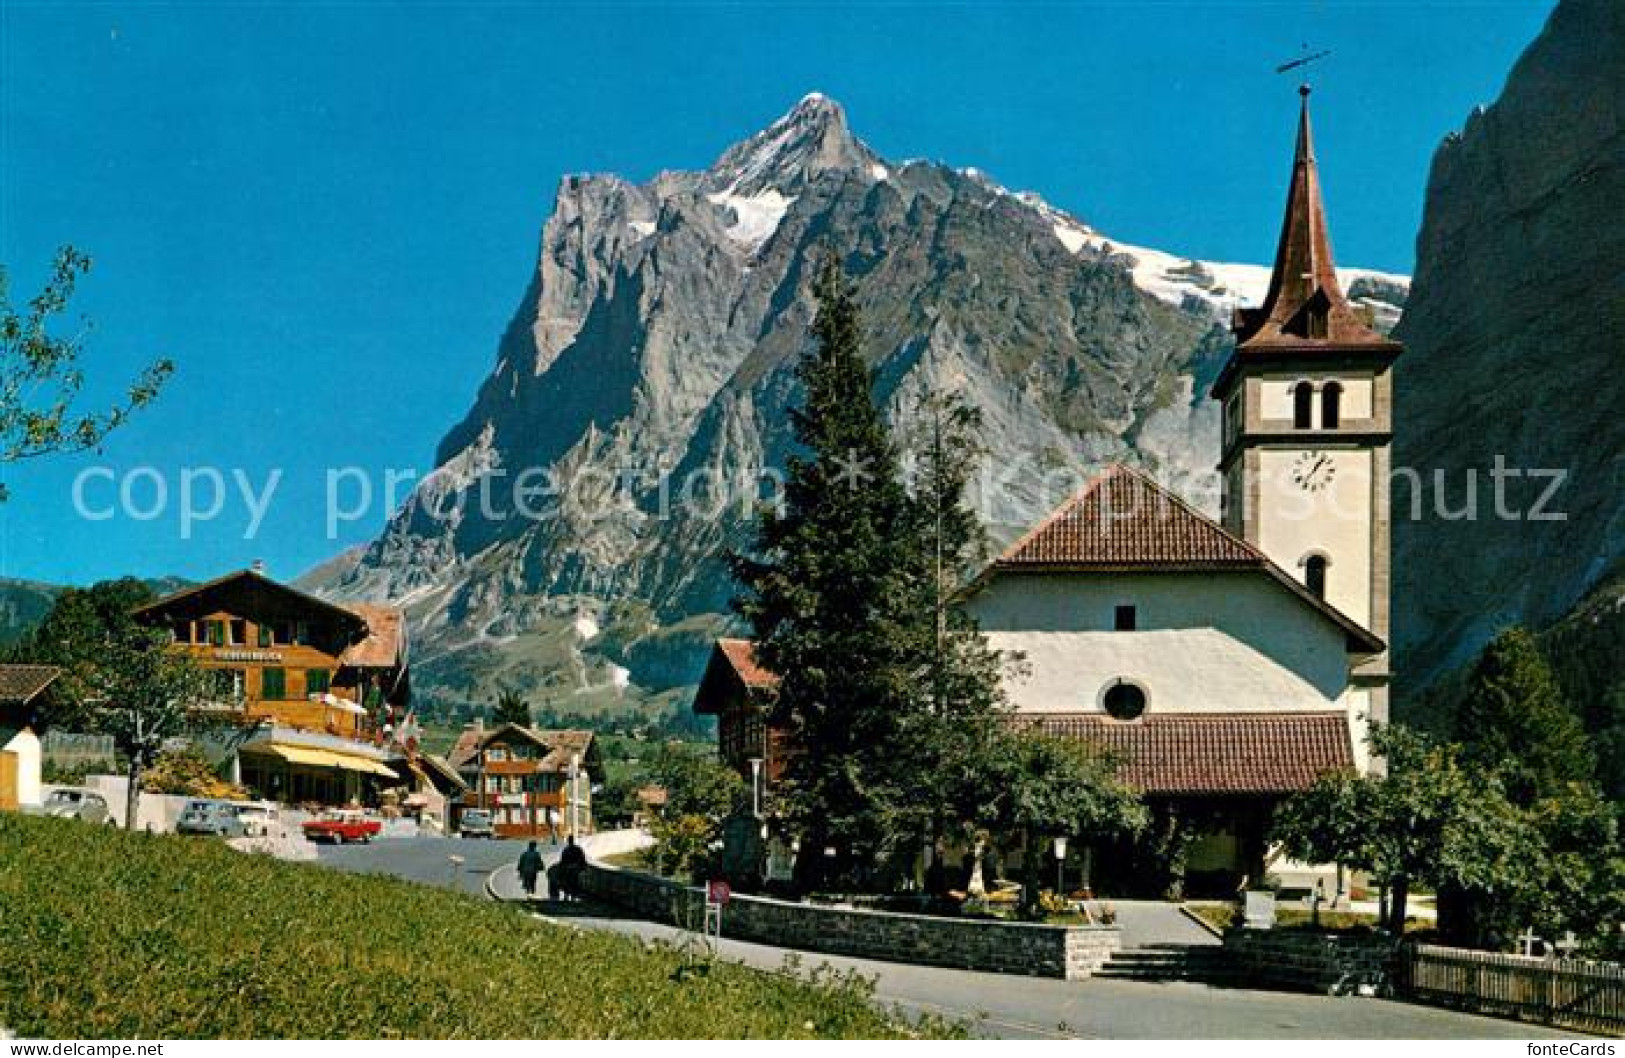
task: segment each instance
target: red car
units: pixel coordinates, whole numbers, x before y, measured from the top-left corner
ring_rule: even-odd
[[[349,842],[368,842],[381,831],[381,824],[378,820],[368,818],[363,812],[352,810],[335,810],[302,824],[303,833],[307,839],[314,842],[329,841],[335,844],[343,844]]]

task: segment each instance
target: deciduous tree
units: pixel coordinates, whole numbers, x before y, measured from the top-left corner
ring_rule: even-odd
[[[154,400],[174,368],[170,360],[157,360],[137,374],[122,400],[101,411],[87,412],[76,408],[85,377],[79,363],[85,327],[68,334],[53,333],[53,324],[68,308],[79,279],[91,270],[90,257],[68,245],[59,250],[44,289],[25,306],[15,306],[11,299],[7,274],[0,268],[0,463],[11,463],[57,453],[94,449],[136,411]],[[0,484],[0,501],[6,497],[4,486]]]
[[[1036,909],[1041,882],[1039,871],[1047,841],[1062,836],[1087,841],[1140,832],[1150,819],[1140,797],[1117,780],[1115,762],[1104,752],[1079,741],[1015,729],[996,731],[988,740],[984,757],[978,764],[975,775],[981,805],[980,822],[997,833],[1019,835],[1023,850],[1024,872],[1022,907],[1030,914]]]
[[[1509,897],[1527,885],[1529,854],[1539,837],[1505,795],[1498,778],[1466,763],[1456,745],[1440,744],[1396,724],[1375,730],[1371,738],[1373,751],[1387,760],[1386,774],[1338,773],[1322,777],[1310,790],[1287,801],[1276,815],[1273,834],[1293,857],[1315,863],[1335,862],[1368,872],[1391,893],[1386,927],[1397,934],[1403,931],[1410,888],[1419,883],[1435,887],[1456,886]]]

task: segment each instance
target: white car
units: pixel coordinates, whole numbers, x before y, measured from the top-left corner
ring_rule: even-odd
[[[42,806],[43,814],[53,817],[78,819],[86,822],[102,824],[113,824],[113,820],[106,800],[98,793],[76,788],[60,788],[52,791]]]
[[[243,823],[245,836],[261,837],[270,835],[280,828],[281,821],[280,810],[276,805],[265,802],[238,804],[238,819]]]

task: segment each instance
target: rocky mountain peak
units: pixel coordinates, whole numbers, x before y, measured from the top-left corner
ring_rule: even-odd
[[[879,178],[886,168],[877,155],[851,133],[844,108],[838,102],[814,91],[801,99],[791,110],[762,131],[725,151],[707,173],[707,182],[715,191],[750,197],[770,190],[789,195],[799,192],[808,181],[829,170],[848,170]]]
[[[471,409],[442,439],[436,467],[358,560],[329,568],[310,585],[334,598],[393,599],[407,608],[415,644],[415,689],[442,701],[478,701],[511,686],[558,710],[687,707],[683,687],[697,679],[712,637],[729,625],[729,555],[751,545],[753,498],[795,449],[789,414],[810,314],[810,263],[835,240],[857,263],[867,354],[877,369],[876,395],[894,418],[906,418],[924,391],[952,383],[983,409],[988,465],[1002,470],[979,507],[998,540],[1009,540],[1073,491],[1069,474],[1124,458],[1197,485],[1217,452],[1218,411],[1205,393],[1230,348],[1224,322],[1237,302],[1257,303],[1270,274],[1263,265],[1208,262],[1112,240],[1036,194],[1012,193],[981,173],[922,161],[891,166],[853,135],[840,104],[815,93],[700,172],[666,171],[644,185],[605,175],[566,180],[544,229],[536,267]],[[1340,277],[1353,298],[1380,302],[1397,317],[1405,279],[1357,272]],[[518,482],[542,486],[519,509]]]

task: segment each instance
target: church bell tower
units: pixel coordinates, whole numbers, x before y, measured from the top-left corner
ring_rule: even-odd
[[[1309,590],[1387,642],[1389,634],[1390,550],[1390,447],[1392,435],[1392,366],[1403,347],[1375,331],[1369,314],[1350,303],[1339,285],[1331,250],[1310,123],[1308,85],[1300,88],[1301,108],[1285,214],[1268,291],[1260,307],[1238,310],[1233,326],[1237,346],[1211,391],[1222,407],[1221,475],[1224,491],[1224,525],[1259,548]],[[1363,658],[1353,671],[1353,686],[1369,694],[1369,716],[1379,722],[1387,718],[1388,654]]]

